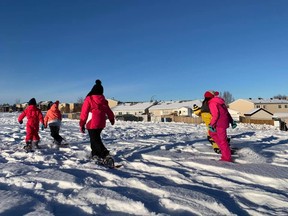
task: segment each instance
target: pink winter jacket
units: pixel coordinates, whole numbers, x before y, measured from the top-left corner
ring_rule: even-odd
[[[39,123],[44,123],[43,115],[40,109],[38,108],[34,105],[30,105],[19,115],[18,120],[20,123],[26,116],[28,120],[26,124],[27,127],[25,128],[29,131],[33,129],[32,128],[37,131],[38,131],[39,127]]]
[[[227,108],[223,99],[219,97],[215,97],[211,99],[208,102],[209,107],[212,117],[210,124],[211,125],[214,127],[223,128],[228,128],[230,123],[234,122]]]
[[[80,120],[79,124],[81,129],[86,123],[86,128],[89,129],[101,129],[105,128],[106,124],[106,116],[108,116],[108,118],[112,125],[114,124],[114,114],[108,105],[108,102],[103,95],[92,95],[86,97],[82,106],[80,117]]]

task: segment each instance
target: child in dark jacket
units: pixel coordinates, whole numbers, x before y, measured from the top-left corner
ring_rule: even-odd
[[[28,107],[19,115],[18,120],[19,123],[22,124],[25,117],[27,117],[26,130],[26,139],[25,137],[26,146],[24,146],[24,149],[29,150],[27,151],[32,150],[33,145],[37,148],[39,148],[38,144],[40,140],[39,133],[38,135],[39,129],[39,123],[41,123],[41,129],[44,130],[44,124],[43,126],[44,121],[43,116],[41,111],[36,105],[36,100],[37,99],[33,98],[28,102]]]

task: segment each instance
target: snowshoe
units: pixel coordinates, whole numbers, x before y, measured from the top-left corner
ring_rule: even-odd
[[[36,149],[40,149],[39,145],[39,141],[33,141],[32,144],[31,148],[33,145]]]
[[[114,168],[115,164],[114,163],[114,159],[110,156],[109,155],[107,156],[103,159],[103,165],[106,166],[110,168]]]
[[[231,148],[231,155],[237,155],[237,150],[238,152],[239,148]]]
[[[96,155],[92,156],[90,156],[90,159],[94,161],[95,161],[96,164],[112,169],[116,169],[121,167],[123,165],[119,164],[115,165],[115,162],[112,156],[109,155],[104,158],[104,159],[99,157]]]
[[[219,148],[215,148],[213,149],[215,153],[220,154],[221,154],[221,150]]]
[[[26,153],[30,152],[34,152],[33,147],[32,149],[32,145],[33,144],[29,143],[25,145],[23,149],[27,152]]]

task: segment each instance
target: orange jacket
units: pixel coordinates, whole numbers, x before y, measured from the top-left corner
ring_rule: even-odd
[[[55,104],[55,102],[47,112],[44,119],[44,125],[46,128],[48,124],[53,123],[59,123],[59,126],[62,120],[62,116],[60,110],[58,108],[58,104]]]

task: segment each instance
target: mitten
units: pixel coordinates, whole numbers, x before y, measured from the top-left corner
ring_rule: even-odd
[[[41,129],[43,132],[44,128],[44,124],[41,124]]]
[[[215,128],[211,125],[209,125],[209,130],[212,132],[216,132],[216,128]]]
[[[83,125],[80,129],[81,132],[84,133],[85,133],[85,127]]]
[[[111,120],[110,122],[112,126],[113,125],[115,124],[115,119],[114,118],[112,119]]]
[[[234,130],[237,126],[237,124],[234,120],[231,124],[231,125]]]

